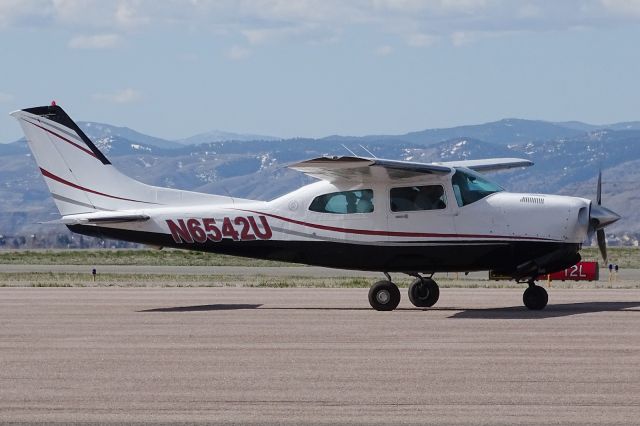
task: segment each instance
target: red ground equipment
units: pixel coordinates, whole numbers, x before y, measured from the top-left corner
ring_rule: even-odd
[[[550,280],[563,281],[595,281],[599,280],[599,271],[598,262],[588,261],[582,261],[564,270],[550,274]],[[547,279],[547,275],[539,277],[540,280]]]

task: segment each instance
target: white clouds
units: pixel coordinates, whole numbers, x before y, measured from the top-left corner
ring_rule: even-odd
[[[120,27],[133,28],[149,24],[151,20],[151,17],[145,15],[140,8],[136,7],[135,2],[119,2],[116,7],[114,14],[115,21]]]
[[[420,33],[411,33],[413,34],[408,34],[405,38],[408,45],[414,47],[428,47],[433,45],[437,42],[439,37],[432,35]]]
[[[537,19],[542,17],[543,15],[542,11],[540,7],[534,4],[526,3],[517,10],[515,14],[516,18],[524,19],[531,18]]]
[[[601,0],[603,5],[605,9],[614,14],[630,17],[640,18],[640,0]]]
[[[234,45],[227,51],[226,55],[229,59],[236,60],[240,60],[245,58],[249,56],[251,52],[251,50],[243,47],[242,46]]]
[[[175,30],[189,29],[225,35],[232,46],[240,36],[251,46],[281,43],[291,41],[307,43],[323,43],[337,41],[352,29],[365,28],[416,47],[428,47],[441,40],[446,40],[455,45],[467,43],[475,37],[461,37],[460,34],[506,34],[516,32],[564,31],[579,27],[614,27],[621,24],[640,22],[640,0],[567,0],[559,1],[537,0],[248,0],[121,0],[115,1],[93,0],[0,0],[0,29],[15,26],[56,26],[80,32],[114,35],[132,32],[141,32],[156,28]],[[102,48],[117,45],[117,39],[72,39],[73,47]],[[235,47],[231,56],[247,56]]]
[[[6,93],[0,92],[0,103],[7,103],[12,102],[15,98],[13,95]]]
[[[322,26],[316,23],[305,23],[301,24],[294,24],[287,26],[265,28],[261,27],[246,28],[239,30],[246,39],[249,44],[256,45],[273,44],[288,40],[296,40],[306,42],[313,44],[324,44],[336,42],[339,38],[340,32],[339,28]]]
[[[26,1],[22,0],[2,0],[0,3],[0,29],[15,26],[25,26],[44,25],[51,18],[52,12],[51,2],[47,0]]]
[[[111,4],[116,2],[102,2],[94,0],[51,0],[51,25],[63,28],[93,32],[98,31],[103,31],[108,28],[113,31],[114,27],[114,13]],[[27,2],[31,0],[23,0]]]
[[[98,34],[96,35],[81,35],[73,37],[68,43],[68,47],[75,49],[108,49],[117,47],[121,41],[121,37],[116,34]]]
[[[428,13],[438,15],[470,14],[488,8],[490,3],[500,3],[495,1],[479,0],[385,0],[373,0],[371,3],[375,9],[390,11],[402,14]]]
[[[130,103],[136,102],[142,99],[142,95],[140,91],[130,88],[119,90],[112,93],[99,93],[92,96],[94,100],[121,104]]]
[[[463,45],[472,43],[475,39],[475,37],[470,33],[460,31],[458,32],[454,32],[451,36],[451,42],[454,46],[458,47],[463,46]]]
[[[255,45],[263,44],[297,36],[304,32],[304,29],[300,27],[284,27],[280,28],[252,28],[240,30],[250,44]]]
[[[379,56],[387,56],[393,53],[393,49],[391,46],[387,45],[382,45],[376,48],[374,53]]]

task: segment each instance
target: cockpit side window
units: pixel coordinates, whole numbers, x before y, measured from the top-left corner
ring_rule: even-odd
[[[373,191],[370,189],[337,192],[321,195],[315,198],[309,206],[309,210],[322,213],[342,214],[361,213],[370,213],[374,211],[373,198]]]
[[[395,212],[408,211],[433,210],[446,209],[446,197],[444,189],[441,185],[428,185],[426,186],[413,186],[393,188],[390,191],[390,203],[391,211]]]
[[[457,169],[452,178],[452,184],[457,203],[459,207],[468,205],[488,196],[494,193],[504,191],[504,189],[495,183],[489,180],[485,177],[477,173],[467,169]]]

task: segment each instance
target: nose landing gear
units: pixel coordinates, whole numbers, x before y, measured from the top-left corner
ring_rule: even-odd
[[[548,302],[548,294],[546,290],[542,287],[535,285],[534,281],[532,280],[528,282],[529,287],[524,291],[523,298],[523,302],[526,307],[532,310],[540,310],[544,309]]]

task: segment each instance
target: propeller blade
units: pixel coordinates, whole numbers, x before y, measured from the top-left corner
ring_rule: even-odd
[[[597,185],[597,195],[596,200],[598,205],[601,205],[602,203],[602,172],[603,171],[599,170]]]
[[[603,259],[605,265],[606,265],[608,260],[607,257],[607,251],[605,234],[604,229],[600,229],[596,231],[598,246]]]

